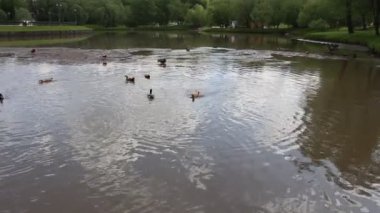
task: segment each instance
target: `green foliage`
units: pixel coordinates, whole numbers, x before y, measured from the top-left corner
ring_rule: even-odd
[[[7,20],[7,15],[1,8],[0,10],[0,21],[4,21]]]
[[[207,25],[208,21],[208,15],[206,10],[202,5],[196,4],[192,9],[188,10],[188,12],[186,16],[186,23],[187,23],[195,27],[199,27]]]
[[[330,27],[328,23],[325,20],[321,19],[316,19],[318,20],[314,20],[310,22],[308,26],[310,27],[308,28],[320,30],[325,30],[329,28]]]
[[[326,20],[329,24],[330,25],[335,25],[335,23],[339,22],[343,22],[342,19],[344,20],[345,15],[344,14],[345,9],[339,6],[338,2],[334,1],[326,0],[307,0],[306,4],[303,7],[298,17],[298,24],[303,27],[306,27],[312,20],[316,20],[320,18]]]
[[[256,0],[235,0],[233,6],[232,11],[233,9],[234,18],[240,23],[238,24],[242,26],[249,27],[250,25],[250,20],[251,22],[250,13],[251,13],[254,6],[254,1]]]
[[[209,7],[213,23],[214,24],[219,25],[228,26],[232,20],[232,15],[231,6],[232,4],[230,0],[215,0],[211,2]]]
[[[105,27],[113,27],[121,25],[134,26],[146,26],[167,25],[174,22],[180,25],[188,23],[196,27],[210,25],[229,26],[232,21],[236,21],[239,27],[250,27],[255,26],[261,28],[278,27],[283,24],[295,27],[327,28],[325,26],[338,27],[352,24],[364,28],[372,23],[376,29],[380,12],[380,8],[374,7],[380,0],[35,0],[0,0],[0,20],[8,20],[12,21],[33,18],[37,21],[68,22],[80,24],[86,24],[101,25]]]
[[[262,28],[270,22],[273,12],[271,5],[269,4],[269,0],[256,0],[255,3],[255,4],[250,14],[251,21],[252,20],[255,24],[255,25],[260,27]]]
[[[186,14],[188,9],[188,5],[184,4],[181,0],[171,0],[169,6],[168,4],[169,17],[170,21],[181,22],[183,22],[185,19]]]
[[[131,18],[128,22],[130,26],[145,25],[146,25],[154,23],[157,13],[157,7],[154,1],[150,0],[130,0]]]
[[[15,11],[15,20],[19,21],[26,20],[31,20],[32,18],[32,17],[29,11],[25,8],[17,8]]]

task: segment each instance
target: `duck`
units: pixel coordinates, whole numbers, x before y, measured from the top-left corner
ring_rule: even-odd
[[[50,79],[45,79],[39,80],[39,84],[49,83],[53,81],[53,78],[48,78]]]
[[[190,50],[190,49],[191,48],[187,47],[185,48],[188,53]]]
[[[36,49],[32,49],[31,52],[31,53],[35,53],[36,51]]]
[[[145,74],[144,76],[146,79],[150,79],[150,75],[149,74]]]
[[[125,74],[126,82],[130,82],[134,83],[135,82],[135,78],[133,77],[129,77],[126,75]]]
[[[160,63],[160,65],[164,66],[162,65],[166,65],[166,59],[164,58],[156,60]]]
[[[3,101],[4,99],[4,95],[3,97],[2,93],[0,93],[0,101]]]
[[[192,93],[191,96],[191,97],[193,101],[197,98],[203,97],[203,95],[199,92],[201,91],[196,91]]]
[[[105,59],[107,58],[107,55],[103,55],[102,58]]]
[[[104,66],[108,65],[107,64],[107,62],[105,61],[101,64]]]
[[[152,90],[151,88],[149,94],[147,94],[147,98],[150,100],[153,100],[154,99],[154,95],[152,94]]]

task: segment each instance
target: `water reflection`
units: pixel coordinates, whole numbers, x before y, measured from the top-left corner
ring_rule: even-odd
[[[322,77],[321,88],[317,96],[309,100],[307,106],[309,110],[309,117],[306,123],[307,131],[300,141],[301,143],[301,150],[306,156],[310,156],[312,160],[323,164],[323,161],[327,160],[331,161],[338,170],[327,168],[329,171],[328,176],[337,184],[341,187],[348,190],[354,190],[358,186],[362,186],[364,190],[358,189],[359,193],[370,197],[375,196],[379,198],[379,192],[377,186],[380,174],[378,157],[380,120],[377,110],[379,106],[380,89],[378,85],[380,78],[379,72],[375,70],[374,66],[369,64],[347,63],[347,61],[343,61],[338,75],[333,76],[328,72],[333,72],[332,70],[339,67],[337,65],[321,72]]]

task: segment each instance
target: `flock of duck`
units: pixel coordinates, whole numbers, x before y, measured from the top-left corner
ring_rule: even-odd
[[[192,100],[193,101],[198,98],[202,97],[204,96],[200,93],[201,92],[197,90],[193,92],[192,92],[190,96]],[[43,84],[50,83],[54,81],[53,78],[49,78],[45,79],[42,79],[38,81],[39,84]],[[131,77],[127,75],[125,75],[125,81],[128,83],[135,83],[135,77]],[[161,67],[166,67],[166,59],[164,58],[160,58],[162,59],[158,59],[157,61]],[[147,93],[147,98],[150,100],[154,100],[155,95],[151,92],[154,90],[150,89],[148,95]],[[106,62],[107,56],[108,55],[103,55],[102,58],[103,62],[102,63],[103,65],[107,65],[107,60]],[[2,93],[0,93],[0,103],[3,103],[4,97]],[[152,77],[148,74],[144,74],[144,77],[149,80]],[[37,53],[36,52],[36,49],[32,49],[30,52],[33,54]],[[186,51],[190,51],[191,50],[187,47],[186,46]]]

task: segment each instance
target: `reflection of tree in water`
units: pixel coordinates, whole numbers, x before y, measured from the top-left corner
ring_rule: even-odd
[[[352,63],[344,61],[338,67],[334,66],[321,71],[321,80],[319,93],[313,97],[309,97],[306,110],[308,113],[305,117],[305,121],[307,129],[300,140],[301,150],[305,155],[310,157],[315,162],[319,162],[323,160],[329,160],[338,168],[341,174],[332,174],[335,179],[343,178],[351,184],[371,188],[372,185],[380,175],[380,115],[379,111],[380,103],[380,73],[374,66],[356,62]],[[333,69],[339,70],[337,73]]]

